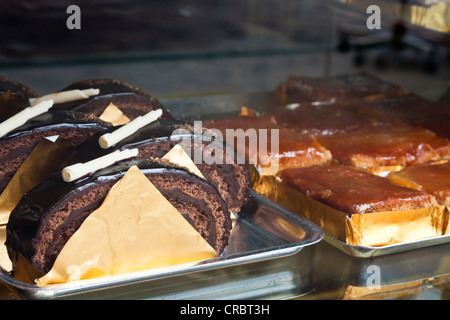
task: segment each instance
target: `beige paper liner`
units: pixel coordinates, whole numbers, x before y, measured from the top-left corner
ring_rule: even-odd
[[[119,108],[112,103],[110,103],[100,116],[99,118],[104,121],[109,122],[115,126],[127,124],[130,120]]]
[[[69,240],[59,254],[51,270],[37,281],[38,285],[61,283],[155,268],[170,266],[217,257],[217,253],[182,216],[145,176],[137,167],[133,166],[127,172],[111,189],[102,205],[89,216]]]
[[[73,144],[59,137],[55,142],[43,138],[35,147],[19,168],[9,183],[0,196],[0,224],[6,224],[10,214],[20,200],[22,196],[36,185],[44,180],[50,174],[57,170],[58,166],[68,153],[73,148]]]
[[[161,158],[167,160],[169,160],[168,161],[177,165],[185,168],[190,172],[194,174],[203,179],[205,179],[205,178],[198,168],[189,156],[179,144],[177,145],[176,145],[168,152]]]
[[[276,177],[261,177],[253,186],[256,191],[311,221],[323,229],[326,233],[343,242],[350,245],[381,246],[440,236],[445,228],[445,207],[441,206],[403,211],[391,211],[349,215],[311,198],[285,184]]]

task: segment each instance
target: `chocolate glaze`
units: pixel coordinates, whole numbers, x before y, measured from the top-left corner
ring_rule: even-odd
[[[103,79],[95,79],[91,80],[83,80],[77,81],[59,91],[79,89],[80,90],[92,88],[101,90],[98,95],[89,97],[90,98],[65,103],[55,104],[54,109],[75,110],[80,112],[91,113],[100,116],[104,109],[108,106],[110,102],[114,103],[125,115],[131,119],[147,113],[152,110],[159,109],[163,110],[162,118],[171,118],[169,111],[156,99],[146,92],[127,83],[121,82],[117,80]]]
[[[245,132],[250,129],[255,129],[257,133],[261,129],[267,129],[267,145],[266,152],[268,156],[279,159],[279,170],[291,167],[301,167],[313,165],[321,165],[330,161],[331,157],[330,152],[326,149],[310,134],[295,130],[291,127],[273,122],[270,117],[250,116],[238,116],[216,119],[204,122],[203,125],[209,128],[213,128],[221,131],[224,139],[228,139],[227,142],[233,145],[237,145],[236,139],[232,134],[231,138],[227,137],[227,129],[241,129]],[[259,147],[252,149],[248,143],[245,143],[245,154],[246,160],[256,156],[258,161],[264,154],[259,154]],[[278,134],[277,149],[272,150],[272,130],[277,128]]]
[[[196,176],[181,168],[170,165],[163,161],[153,161],[142,159],[134,159],[118,163],[73,182],[64,182],[60,171],[50,176],[43,182],[34,188],[23,197],[11,214],[7,226],[7,235],[5,244],[14,264],[18,253],[31,262],[35,249],[35,242],[41,227],[50,216],[52,209],[70,198],[75,197],[91,187],[98,186],[110,183],[111,185],[120,179],[132,165],[137,165],[148,178],[154,175],[165,175],[169,174],[186,177],[196,185],[201,185],[214,195],[220,205],[221,223],[216,218],[216,225],[211,231],[221,230],[221,250],[226,246],[231,228],[231,221],[227,212],[227,206],[213,186],[208,182]],[[74,223],[74,220],[79,225],[90,213],[100,205],[103,199],[98,199],[89,206],[88,211],[74,213],[67,223]],[[176,190],[159,190],[167,199],[186,197]],[[196,205],[203,206],[204,212],[212,212],[205,205],[197,201]]]
[[[40,140],[46,136],[59,135],[67,139],[70,137],[70,142],[75,146],[79,144],[89,136],[95,132],[99,132],[103,131],[112,125],[93,116],[70,111],[56,110],[49,110],[49,111],[30,120],[25,124],[9,133],[0,139],[0,147],[2,152],[0,168],[4,169],[0,178],[0,192],[2,192],[9,182],[26,157],[33,149]],[[55,170],[59,169],[55,163]]]
[[[19,105],[21,109],[29,106],[29,98],[33,98],[38,97],[38,94],[25,85],[2,76],[0,76],[0,95],[9,92],[16,98]]]
[[[390,182],[388,179],[374,175],[364,170],[349,166],[337,165],[336,166],[287,169],[281,172],[280,176],[283,182],[289,186],[303,193],[309,197],[347,214],[347,215],[386,211],[409,210],[432,206],[437,204],[433,196],[417,190],[398,186]]]

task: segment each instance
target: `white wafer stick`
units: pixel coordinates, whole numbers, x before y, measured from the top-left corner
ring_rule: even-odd
[[[2,137],[13,130],[21,126],[31,119],[35,117],[48,111],[54,104],[53,100],[45,100],[35,105],[26,108],[21,111],[8,119],[0,123],[0,137]]]
[[[29,101],[32,106],[44,100],[53,99],[55,104],[85,99],[89,98],[91,96],[98,95],[101,90],[91,88],[82,90],[77,89],[64,91],[52,93],[41,97],[35,98],[30,98]]]
[[[73,181],[88,174],[107,167],[115,163],[115,162],[134,157],[138,156],[138,148],[133,149],[117,150],[111,153],[85,163],[77,163],[73,165],[66,167],[62,170],[62,176],[64,181],[69,182]]]
[[[114,145],[118,142],[126,138],[134,133],[139,129],[155,121],[163,114],[161,109],[150,111],[150,112],[143,116],[140,116],[129,122],[113,132],[102,135],[99,139],[99,143],[102,148],[106,149]]]

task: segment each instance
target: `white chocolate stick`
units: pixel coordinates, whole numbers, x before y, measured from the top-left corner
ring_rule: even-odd
[[[88,174],[107,167],[119,161],[130,158],[138,156],[138,148],[133,149],[117,150],[111,153],[85,163],[77,163],[70,166],[66,167],[62,170],[62,176],[64,181],[69,182],[73,181],[84,176]]]
[[[102,148],[106,149],[131,135],[141,128],[155,121],[162,115],[162,110],[160,109],[159,109],[148,112],[146,115],[140,116],[129,122],[113,132],[102,135],[99,139],[99,143]]]
[[[45,100],[33,106],[28,107],[6,120],[0,123],[0,137],[2,137],[13,130],[21,126],[31,119],[35,117],[48,111],[54,104],[53,100]]]
[[[30,98],[29,101],[32,106],[44,100],[53,99],[55,104],[85,99],[89,98],[91,96],[98,95],[101,90],[91,88],[89,89],[80,90],[76,89],[53,93],[41,97],[35,98]]]

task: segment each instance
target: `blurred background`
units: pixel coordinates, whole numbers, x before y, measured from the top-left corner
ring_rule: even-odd
[[[115,78],[138,86],[159,98],[240,92],[271,91],[290,74],[317,76],[327,76],[364,70],[400,84],[432,100],[447,99],[450,75],[450,2],[445,0],[387,1],[348,0],[344,1],[306,0],[193,0],[180,1],[106,0],[53,1],[47,0],[22,1],[3,0],[0,4],[0,74],[22,83],[43,94],[59,90],[76,80],[92,78]],[[366,22],[370,15],[366,12],[367,6],[377,4],[381,10],[381,29],[367,29]],[[66,12],[68,5],[78,5],[81,11],[81,29],[68,30],[66,23],[71,14]]]

